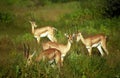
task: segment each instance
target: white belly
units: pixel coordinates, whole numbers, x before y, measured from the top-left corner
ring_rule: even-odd
[[[49,63],[50,64],[54,62],[54,59],[48,61]]]
[[[100,41],[99,43],[93,44],[92,47],[97,47],[97,46],[101,45]]]
[[[96,47],[102,44],[101,43],[100,41],[99,43],[93,44],[92,47]],[[91,46],[86,46],[86,48],[91,48]]]
[[[46,37],[48,34],[48,32],[46,32],[42,34],[41,33],[40,37]]]

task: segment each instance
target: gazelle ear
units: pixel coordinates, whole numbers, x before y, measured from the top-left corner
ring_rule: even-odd
[[[66,32],[64,35],[68,38],[69,36]]]

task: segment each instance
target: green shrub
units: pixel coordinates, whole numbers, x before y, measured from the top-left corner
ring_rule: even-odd
[[[15,15],[9,12],[0,12],[0,22],[9,23],[14,21],[15,17]]]
[[[0,29],[2,33],[0,33],[0,58],[1,56],[0,63],[1,61],[0,68],[0,78],[31,78],[29,77],[36,78],[119,78],[120,76],[119,69],[120,71],[120,59],[119,61],[120,53],[120,42],[119,38],[120,28],[119,30],[120,22],[120,18],[113,18],[111,19],[107,18],[103,18],[101,15],[103,11],[105,10],[100,8],[104,7],[104,1],[96,0],[90,1],[92,0],[79,0],[80,4],[76,3],[71,6],[70,5],[65,8],[71,9],[73,5],[73,7],[77,7],[75,10],[70,13],[64,15],[60,17],[60,20],[56,20],[55,22],[51,21],[46,21],[43,19],[38,17],[38,16],[41,12],[41,8],[45,10],[47,5],[54,7],[57,5],[48,5],[53,3],[51,1],[55,2],[55,0],[23,0],[25,1],[19,0],[2,0],[0,4],[4,2],[8,3],[9,8],[11,8],[15,10],[17,9],[18,13],[16,12],[0,11],[0,23],[2,23],[0,27]],[[35,49],[39,52],[42,50],[38,48],[41,48],[41,43],[39,46],[35,41],[33,35],[29,33],[31,30],[30,23],[28,26],[28,18],[29,20],[34,19],[38,25],[43,26],[48,25],[55,26],[58,30],[55,35],[58,40],[59,43],[63,43],[63,44],[67,43],[67,39],[64,35],[64,33],[72,34],[78,31],[81,31],[85,37],[96,34],[101,33],[102,33],[108,36],[107,44],[108,46],[107,47],[109,51],[109,56],[105,55],[104,57],[94,54],[94,51],[92,56],[88,56],[88,54],[87,50],[84,45],[80,42],[77,46],[74,42],[69,52],[67,54],[64,61],[64,64],[59,73],[57,68],[53,68],[47,63],[49,62],[42,62],[33,64],[28,67],[24,66],[26,65],[26,58],[24,58],[23,53],[23,43],[27,43],[30,44],[30,53]],[[30,7],[30,12],[26,7],[30,5],[32,5],[32,9]],[[33,6],[37,4],[38,2],[38,6],[42,5],[46,7],[39,7]],[[67,2],[67,0],[58,0],[58,2]],[[23,6],[20,10],[20,14],[18,8],[19,6]],[[60,3],[57,7],[61,7],[63,3]],[[81,52],[78,56],[77,51]],[[18,5],[18,7],[11,7],[11,6],[15,6]],[[48,10],[52,8],[51,7],[47,8]],[[6,7],[4,4],[4,8]],[[46,38],[41,38],[44,39]],[[36,48],[37,45],[37,49]]]

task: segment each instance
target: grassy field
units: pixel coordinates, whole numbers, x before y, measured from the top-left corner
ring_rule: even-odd
[[[84,1],[83,0],[76,2],[78,1],[74,1],[63,3],[46,3],[46,5],[42,6],[38,6],[33,4],[31,1],[27,0],[23,3],[17,1],[13,3],[14,0],[8,0],[8,3],[3,0],[4,1],[0,3],[0,78],[120,78],[120,58],[119,60],[120,54],[120,31],[119,26],[120,28],[120,18],[106,18],[101,14],[102,10],[103,3],[98,0],[93,0],[93,3],[88,0]],[[101,57],[97,49],[95,47],[93,50],[91,58],[88,54],[87,50],[84,45],[80,42],[76,43],[75,39],[70,50],[65,58],[64,65],[59,72],[57,68],[53,68],[47,63],[41,62],[38,64],[34,64],[28,67],[25,67],[26,62],[26,58],[23,55],[23,43],[29,43],[30,47],[30,51],[32,54],[35,49],[38,52],[42,51],[41,43],[45,42],[49,40],[46,38],[42,38],[40,44],[38,45],[31,32],[31,26],[29,22],[29,20],[33,20],[37,22],[38,27],[43,27],[48,25],[56,27],[59,30],[54,34],[57,39],[59,43],[67,44],[67,39],[64,35],[64,33],[72,34],[78,31],[81,31],[85,38],[86,37],[92,35],[94,35],[100,33],[107,35],[107,47],[109,51],[109,56],[105,55],[104,57]]]

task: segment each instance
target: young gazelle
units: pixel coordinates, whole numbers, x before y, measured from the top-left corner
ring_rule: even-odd
[[[80,39],[82,42],[86,47],[89,53],[89,55],[91,55],[92,49],[93,47],[97,47],[102,56],[104,56],[104,54],[102,49],[102,47],[108,56],[109,53],[106,47],[106,36],[102,34],[100,34],[92,36],[85,38],[82,36],[81,32],[80,32],[76,34],[77,41],[76,39],[77,43]]]
[[[27,59],[27,65],[26,63],[27,66],[31,64],[33,62],[41,62],[39,61],[44,60],[42,61],[47,60],[51,62],[49,63],[53,63],[55,60],[55,62],[59,68],[62,66],[63,66],[63,64],[61,60],[61,52],[58,50],[53,48],[47,49],[41,52],[37,55],[35,59],[33,59],[34,54],[35,56],[35,51],[33,54],[29,55],[29,50],[30,52],[29,48],[30,49],[28,45],[27,47],[24,43],[24,54]]]
[[[55,28],[50,26],[46,26],[41,28],[36,28],[35,30],[35,27],[37,27],[36,23],[31,21],[28,21],[31,23],[32,29],[32,33],[37,40],[38,44],[40,41],[40,37],[48,37],[50,41],[55,42],[57,42],[56,38],[54,36],[54,31],[58,29]]]
[[[50,42],[50,41],[42,44],[43,50],[45,50],[51,48],[55,48],[60,51],[62,55],[61,54],[62,61],[63,63],[64,58],[69,50],[70,50],[72,41],[73,40],[73,36],[69,35],[69,36],[65,34],[65,35],[68,39],[68,41],[66,45],[55,42]]]

